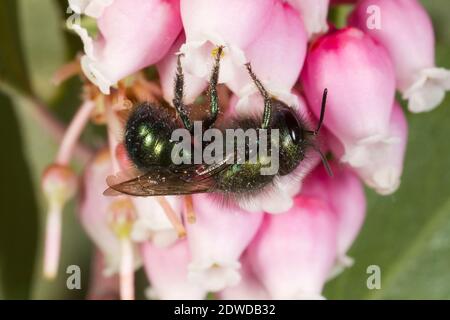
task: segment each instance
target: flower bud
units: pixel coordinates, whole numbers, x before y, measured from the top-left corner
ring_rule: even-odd
[[[141,253],[145,270],[150,282],[149,298],[154,299],[161,299],[166,300],[173,299],[177,300],[194,299],[204,299],[207,292],[199,286],[188,281],[188,265],[190,261],[190,254],[187,240],[181,240],[176,243],[168,247],[163,248],[159,248],[147,241],[141,245]]]
[[[395,88],[395,78],[393,66],[387,53],[384,49],[361,31],[355,28],[348,28],[341,30],[335,31],[320,38],[313,44],[307,59],[302,75],[302,79],[306,96],[310,107],[318,118],[320,114],[322,95],[325,88],[329,88],[325,114],[324,124],[327,128],[343,145],[345,152],[341,160],[346,162],[354,167],[364,165],[369,162],[380,143],[388,144],[392,141],[389,132],[389,121],[394,100]]]
[[[329,0],[287,0],[290,4],[298,10],[301,15],[305,25],[308,35],[310,38],[318,34],[325,33],[328,29],[327,17],[328,13],[329,4]]]
[[[189,265],[189,279],[206,290],[211,291],[218,291],[230,286],[236,285],[240,279],[239,271],[240,267],[239,258],[255,234],[262,220],[262,213],[249,213],[233,207],[227,208],[219,207],[218,202],[206,195],[195,195],[193,198],[193,207],[196,214],[196,222],[192,224],[187,224],[188,237],[187,237],[191,252],[192,257],[192,261]]]
[[[51,164],[44,172],[42,178],[42,188],[48,204],[48,209],[46,227],[44,262],[44,276],[50,279],[55,278],[57,273],[59,261],[62,223],[62,211],[67,201],[75,195],[77,188],[77,175],[67,166],[56,164]]]
[[[409,110],[413,112],[422,112],[432,110],[442,102],[446,91],[450,90],[450,71],[443,68],[436,68],[435,63],[435,41],[432,21],[418,0],[363,0],[358,2],[356,7],[349,20],[350,24],[359,28],[366,32],[387,49],[395,67],[397,87],[402,93],[404,98],[409,100]]]
[[[70,27],[81,37],[84,44],[85,55],[81,59],[82,68],[85,74],[93,83],[97,85],[104,94],[109,94],[110,86],[114,85],[120,80],[129,75],[161,60],[176,39],[182,27],[179,9],[179,0],[136,0],[131,3],[125,0],[116,0],[103,9],[102,14],[98,17],[97,24],[99,31],[99,35],[94,41],[88,34],[80,25],[74,24]]]
[[[303,196],[296,196],[294,207],[284,214],[278,215],[265,215],[263,223],[254,239],[247,250],[252,268],[267,290],[272,299],[320,299],[323,286],[333,266],[336,256],[336,216],[322,200]]]
[[[60,165],[56,164],[52,164],[44,171],[42,179],[42,187],[45,195],[47,199],[50,204],[58,206],[62,208],[66,202],[74,196],[76,192],[78,184],[76,174],[67,166]]]

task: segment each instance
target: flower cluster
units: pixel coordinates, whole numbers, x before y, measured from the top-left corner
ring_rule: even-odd
[[[96,20],[97,32],[95,37],[78,23],[70,26],[81,38],[85,49],[80,61],[84,81],[84,102],[71,122],[55,161],[43,174],[43,188],[50,204],[44,269],[46,277],[54,277],[57,271],[62,208],[77,192],[77,179],[69,164],[74,147],[83,128],[89,119],[108,128],[108,148],[99,151],[85,169],[81,183],[78,210],[81,222],[99,250],[96,259],[91,297],[113,297],[119,294],[124,299],[134,298],[134,271],[143,264],[150,283],[149,297],[163,299],[203,299],[211,291],[220,299],[272,298],[277,299],[322,298],[323,285],[353,263],[347,254],[363,223],[366,209],[364,184],[382,195],[392,194],[400,185],[408,133],[405,112],[395,98],[396,90],[408,101],[408,110],[415,113],[431,110],[440,104],[450,86],[450,71],[434,66],[434,36],[430,18],[417,0],[369,0],[347,1],[308,0],[69,0],[70,8],[76,13]],[[107,176],[129,165],[123,142],[124,121],[132,106],[131,101],[164,101],[171,105],[178,54],[183,54],[182,65],[185,72],[185,103],[192,103],[205,92],[218,45],[224,47],[220,73],[221,101],[232,112],[239,114],[262,112],[263,102],[245,67],[245,62],[251,62],[253,70],[270,94],[314,121],[320,117],[322,92],[326,87],[329,93],[322,134],[323,146],[330,156],[333,177],[328,175],[318,156],[301,165],[301,179],[278,179],[271,194],[258,197],[249,205],[223,207],[208,195],[137,198],[125,196],[103,197]],[[329,8],[343,2],[353,3],[346,28],[336,29],[327,18]],[[156,80],[147,78],[142,70],[155,65],[158,75]]]

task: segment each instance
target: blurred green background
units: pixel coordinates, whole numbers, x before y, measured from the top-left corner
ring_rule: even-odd
[[[44,221],[46,206],[40,190],[41,171],[53,160],[57,147],[55,136],[36,119],[35,108],[40,107],[53,114],[64,124],[71,118],[80,102],[81,83],[75,78],[56,88],[50,80],[54,72],[64,63],[70,60],[82,49],[80,41],[73,35],[65,31],[65,24],[67,4],[65,0],[0,0],[0,132],[1,136],[0,191],[0,299],[75,299],[84,297],[89,279],[89,261],[94,249],[79,224],[75,214],[76,202],[71,201],[64,213],[61,266],[58,278],[50,283],[42,278],[42,246]],[[362,231],[349,254],[355,259],[355,265],[326,285],[325,296],[331,299],[389,299],[393,298],[416,299],[450,299],[450,94],[443,104],[433,112],[418,115],[408,114],[410,133],[404,173],[400,189],[393,196],[381,197],[368,190],[368,215]],[[446,0],[421,0],[433,19],[437,38],[436,56],[438,65],[450,68],[450,3]],[[73,263],[82,268],[82,290],[71,290],[66,289],[66,267]],[[367,290],[366,282],[368,275],[365,269],[370,265],[379,265],[381,269],[382,288],[378,290]],[[90,126],[83,135],[83,141],[87,146],[97,147],[102,134],[100,129]],[[146,287],[141,273],[139,288]],[[80,163],[74,162],[75,167],[80,168]]]

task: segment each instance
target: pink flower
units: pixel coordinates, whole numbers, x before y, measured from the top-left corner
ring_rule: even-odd
[[[130,6],[130,1],[122,0],[115,0],[102,9],[97,21],[99,35],[95,41],[88,35],[87,30],[76,24],[72,25],[72,29],[79,34],[84,44],[85,54],[81,61],[84,73],[93,83],[97,85],[104,94],[109,94],[111,86],[115,85],[118,81],[162,59],[178,36],[182,27],[179,9],[179,0],[135,0]]]
[[[103,254],[105,258],[105,264],[108,275],[114,273],[119,269],[119,243],[112,230],[109,228],[107,220],[107,211],[113,199],[113,198],[104,197],[99,191],[105,186],[105,178],[110,174],[112,169],[110,157],[106,150],[97,156],[89,166],[85,170],[83,182],[83,193],[80,200],[79,213],[80,220],[85,230]]]
[[[337,231],[336,216],[326,204],[319,199],[298,195],[295,199],[295,206],[286,213],[279,215],[265,215],[262,226],[247,250],[252,268],[273,299],[309,299],[322,298],[321,293],[324,284],[333,266],[336,256],[336,241]]]
[[[221,63],[219,82],[227,82],[234,78],[237,69],[243,69],[246,59],[243,50],[255,40],[260,34],[269,20],[275,1],[271,0],[231,0],[227,1],[213,0],[181,0],[181,12],[186,38],[186,44],[181,47],[180,51],[184,54],[186,72],[208,80],[210,75],[213,58],[212,53],[217,46],[221,45],[225,46]]]
[[[443,68],[436,68],[435,63],[435,41],[432,23],[427,13],[419,2],[415,0],[361,0],[357,5],[349,21],[350,24],[359,28],[366,32],[387,49],[395,66],[397,87],[402,93],[404,98],[409,100],[409,110],[413,112],[422,112],[431,110],[437,106],[443,101],[446,91],[450,90],[450,71]]]
[[[120,241],[113,229],[111,223],[110,208],[118,198],[107,197],[103,196],[102,192],[106,187],[106,178],[112,171],[111,159],[109,154],[106,150],[102,150],[95,158],[85,170],[83,181],[83,194],[80,203],[78,212],[81,223],[89,236],[104,255],[106,269],[105,272],[108,275],[118,272],[120,268],[121,256]],[[138,259],[136,258],[136,266],[138,266]]]
[[[130,198],[124,196],[113,198],[104,196],[101,191],[106,188],[106,177],[111,174],[112,166],[110,154],[106,150],[102,150],[95,158],[89,166],[85,169],[83,185],[83,196],[80,201],[80,206],[78,211],[81,222],[85,230],[104,256],[106,269],[104,271],[106,276],[110,276],[118,272],[120,277],[120,293],[121,299],[128,300],[134,299],[134,270],[140,266],[140,260],[135,247],[131,239],[131,232],[136,216],[136,210]]]
[[[219,203],[207,195],[197,195],[193,197],[193,207],[196,214],[196,222],[192,224],[187,224],[187,238],[191,251],[192,257],[192,261],[189,266],[189,279],[198,285],[209,291],[218,291],[230,286],[236,285],[240,280],[239,270],[240,268],[239,258],[255,234],[262,220],[262,213],[249,213],[233,207],[227,208],[221,208]]]
[[[251,62],[252,68],[268,91],[279,99],[293,105],[296,101],[295,96],[291,95],[291,90],[298,78],[303,65],[306,53],[307,37],[302,21],[298,13],[288,3],[277,2],[273,9],[269,20],[259,37],[254,40],[245,50],[247,61]],[[254,83],[245,68],[240,68],[234,78],[226,85],[242,99],[238,102],[239,108],[253,108],[256,106],[249,103],[252,95],[260,96]],[[263,102],[257,106],[263,106]]]
[[[324,33],[328,30],[328,26],[327,19],[329,4],[329,0],[286,0],[299,11],[302,17],[306,27],[309,38],[319,34]]]
[[[149,242],[144,243],[141,247],[141,253],[146,273],[150,281],[151,286],[148,293],[149,298],[166,299],[204,299],[207,292],[195,284],[191,284],[188,280],[188,264],[190,260],[190,254],[187,242],[186,240],[182,240],[166,248],[159,248],[153,245]]]
[[[166,101],[171,104],[174,97],[174,82],[177,64],[177,54],[180,50],[181,45],[185,43],[185,35],[182,33],[177,39],[172,47],[163,59],[156,64],[160,79],[161,87],[163,92],[163,96]],[[207,87],[208,83],[205,79],[197,77],[189,73],[184,73],[184,93],[183,100],[185,104],[192,104],[195,100],[204,90]],[[181,59],[181,64],[184,70],[185,66],[185,59]]]
[[[333,172],[333,177],[330,177],[324,166],[320,165],[309,175],[306,178],[303,183],[302,195],[304,195],[318,198],[327,203],[336,215],[337,223],[337,267],[340,268],[351,265],[352,261],[346,255],[357,236],[361,228],[364,221],[366,210],[366,200],[363,186],[356,174],[344,166],[340,166],[334,163],[329,163]]]
[[[393,66],[388,55],[384,49],[361,31],[354,28],[347,28],[342,30],[332,32],[319,39],[313,44],[307,59],[302,75],[302,80],[309,105],[315,114],[319,117],[321,97],[324,89],[328,87],[328,96],[326,112],[324,123],[328,130],[343,144],[345,152],[341,160],[348,163],[353,167],[366,165],[377,151],[380,143],[390,144],[393,138],[389,135],[389,120],[394,100],[395,86],[395,78]]]

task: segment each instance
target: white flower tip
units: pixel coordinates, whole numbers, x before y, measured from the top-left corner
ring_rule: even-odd
[[[93,39],[89,36],[87,29],[86,29],[75,23],[69,26],[69,28],[75,32],[80,38],[83,44],[85,53],[92,58],[94,57],[94,43]]]
[[[246,59],[244,52],[239,48],[227,44],[219,37],[213,34],[204,34],[200,40],[186,42],[186,43],[181,46],[179,51],[184,55],[184,69],[186,73],[190,74],[202,79],[209,80],[210,72],[214,59],[214,53],[218,45],[224,47],[222,59],[221,60],[221,68],[218,83],[228,83],[235,75],[236,71],[244,66]],[[209,61],[209,63],[205,63],[205,61]]]
[[[345,255],[339,255],[336,260],[334,265],[327,278],[327,281],[331,280],[338,276],[339,275],[347,268],[351,267],[354,263],[354,259],[344,254]]]
[[[283,195],[279,195],[274,197],[270,197],[264,201],[263,202],[262,206],[263,210],[267,213],[277,215],[275,214],[280,214],[284,213],[290,209],[291,209],[294,204],[292,197],[288,195]]]
[[[86,14],[86,15],[94,18],[98,18],[102,15],[105,8],[112,4],[115,0],[69,0],[69,6],[75,13],[82,14]]]
[[[236,104],[235,109],[236,113],[243,115],[253,114],[255,110],[255,106],[261,106],[261,112],[263,108],[263,103],[259,103],[258,99],[262,100],[261,95],[252,81],[250,83],[243,87],[238,93],[239,99]],[[288,106],[298,110],[300,103],[298,96],[292,93],[289,88],[283,88],[285,89],[278,88],[271,83],[263,80],[263,84],[273,97],[283,102]]]
[[[373,186],[373,187],[379,194],[384,195],[388,195],[393,193],[399,188],[400,184],[400,172],[394,167],[389,166],[389,167],[382,168],[378,170],[373,174],[372,181],[368,184]]]
[[[326,22],[322,23],[318,22],[317,23],[313,23],[309,25],[306,26],[308,37],[310,39],[315,39],[324,34],[328,31],[329,27],[327,23]]]
[[[98,86],[102,93],[108,95],[110,92],[110,87],[116,84],[116,82],[111,80],[102,72],[100,70],[96,62],[95,48],[93,39],[89,35],[86,29],[77,24],[72,24],[70,27],[81,39],[83,43],[85,55],[81,59],[81,67],[83,72],[89,80],[97,86]]]
[[[215,262],[206,264],[191,262],[188,267],[188,280],[192,283],[194,283],[200,286],[205,290],[215,292],[237,285],[241,279],[239,270],[240,268],[240,263],[236,261],[227,264],[223,264]]]
[[[374,156],[385,150],[386,146],[399,143],[401,141],[398,137],[382,134],[378,134],[357,141],[350,146],[346,146],[345,150],[345,154],[342,156],[341,161],[347,163],[352,167],[357,168],[366,166],[370,164]]]
[[[450,71],[443,68],[428,68],[420,71],[412,85],[404,91],[403,98],[409,99],[408,108],[411,112],[417,113],[430,111],[432,110],[441,104],[445,96],[446,91],[450,90]]]
[[[293,204],[292,197],[286,194],[282,194],[281,191],[275,191],[269,196],[266,193],[258,197],[251,199],[247,199],[239,201],[238,203],[241,209],[252,213],[265,212],[269,214],[281,214],[287,211],[292,208]]]
[[[110,87],[116,85],[116,81],[112,81],[105,76],[99,69],[97,65],[94,60],[91,59],[86,55],[81,58],[81,66],[84,73],[89,80],[98,87],[103,94],[108,95],[110,94]]]

